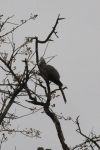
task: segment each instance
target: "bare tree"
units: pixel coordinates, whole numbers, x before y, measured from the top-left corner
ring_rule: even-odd
[[[78,121],[78,117],[77,119],[74,123],[78,125],[78,130],[76,131],[86,138],[85,142],[72,148],[69,148],[65,141],[61,126],[59,119],[71,120],[71,118],[66,119],[62,116],[57,116],[53,111],[50,106],[50,104],[53,94],[56,97],[55,93],[59,90],[61,90],[64,100],[66,103],[66,99],[64,95],[63,90],[67,88],[68,87],[61,88],[62,84],[58,84],[59,85],[59,89],[55,89],[54,91],[50,91],[50,82],[48,81],[55,81],[50,79],[46,80],[46,84],[44,84],[44,74],[41,73],[41,69],[39,66],[40,62],[38,45],[40,44],[44,44],[50,41],[52,41],[50,37],[54,34],[58,37],[56,30],[57,24],[58,26],[59,21],[64,19],[66,18],[60,18],[60,15],[58,15],[57,19],[54,26],[49,34],[46,39],[42,41],[37,38],[39,37],[26,37],[26,39],[24,43],[18,47],[16,49],[15,44],[13,38],[13,32],[26,23],[31,19],[35,20],[36,19],[38,15],[33,15],[31,14],[30,18],[26,20],[21,20],[21,24],[18,25],[14,24],[16,27],[11,30],[0,36],[0,41],[1,45],[7,43],[6,35],[12,34],[12,42],[9,38],[9,43],[11,44],[12,48],[12,52],[9,58],[8,57],[8,53],[6,52],[1,52],[0,55],[1,55],[0,59],[1,63],[2,63],[0,67],[5,74],[5,77],[0,85],[1,86],[0,90],[1,96],[1,105],[0,116],[1,132],[6,131],[11,133],[14,132],[19,132],[28,136],[33,137],[40,137],[40,131],[30,128],[29,130],[17,131],[14,129],[10,129],[8,128],[11,119],[15,119],[20,118],[17,116],[9,113],[9,109],[12,107],[13,103],[15,103],[20,106],[31,110],[32,112],[30,113],[34,113],[42,109],[44,109],[44,111],[51,119],[55,125],[60,143],[61,143],[62,147],[63,150],[75,149],[78,148],[83,149],[86,145],[86,143],[89,143],[92,150],[94,147],[94,145],[100,149],[100,145],[99,147],[98,143],[100,140],[100,138],[96,136],[91,138],[88,137],[83,134],[80,128],[79,122]],[[13,64],[16,60],[16,56],[19,54],[23,54],[28,56],[21,62],[25,64],[25,66],[23,69],[22,73],[18,73],[20,72],[18,70],[16,74],[16,66],[15,68]],[[29,99],[25,101],[32,104],[35,106],[33,109],[23,105],[17,102],[17,98],[23,97],[27,96]],[[1,21],[0,27],[0,31],[2,32],[5,25],[13,16],[9,17],[4,21]],[[45,95],[43,96],[39,93],[36,92],[37,87],[43,88]],[[29,70],[29,65],[32,64],[30,60],[34,55],[36,59],[36,63],[31,65],[32,66]],[[31,50],[31,47],[28,46],[29,43],[33,43],[34,40],[35,42],[35,51]],[[27,83],[30,81],[34,86],[34,91],[29,88]],[[2,137],[1,143],[7,140],[7,139],[4,133]],[[39,109],[36,108],[36,105],[42,107]],[[0,15],[0,19],[2,19],[3,15]],[[58,77],[59,83],[60,83],[59,76]],[[41,76],[42,78],[39,77]]]

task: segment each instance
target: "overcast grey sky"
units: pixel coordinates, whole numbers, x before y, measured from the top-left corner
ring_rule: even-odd
[[[25,37],[30,36],[38,36],[40,40],[44,40],[50,32],[56,21],[58,14],[62,17],[66,18],[65,20],[59,21],[57,28],[59,38],[56,38],[53,34],[52,39],[55,41],[50,43],[49,44],[45,57],[56,55],[58,56],[49,63],[54,66],[59,72],[61,76],[61,80],[69,89],[64,91],[67,99],[66,106],[63,101],[62,96],[52,101],[52,104],[56,103],[56,107],[52,109],[58,114],[62,112],[66,119],[69,115],[74,121],[79,114],[81,119],[79,119],[81,127],[84,133],[88,135],[93,127],[96,134],[100,134],[100,0],[61,0],[47,0],[0,0],[0,14],[4,14],[4,19],[13,15],[15,16],[10,20],[15,23],[19,23],[23,19],[28,19],[31,13],[34,15],[39,14],[35,21],[31,21],[26,24],[14,32],[14,37],[17,47],[23,42]],[[55,127],[52,121],[44,114],[38,113],[12,122],[16,128],[20,125],[19,129],[27,128],[32,127],[42,132],[41,139],[29,138],[24,136],[20,134],[16,134],[13,138],[13,135],[10,135],[8,141],[2,145],[2,150],[14,150],[16,145],[16,150],[35,150],[38,146],[46,148],[50,148],[53,150],[60,150],[62,149],[58,139]],[[71,121],[67,121],[61,120],[61,123],[65,138],[66,142],[70,146],[74,146],[82,141],[82,137],[76,133],[77,126]],[[20,116],[29,112],[24,110],[20,107],[13,105],[10,111],[14,111],[16,107],[16,113]],[[42,56],[46,45],[40,45],[39,48],[40,55]],[[9,30],[14,26],[8,24],[7,30]],[[26,106],[27,103],[23,101]],[[5,30],[3,33],[7,31]],[[21,67],[19,63],[20,69]]]

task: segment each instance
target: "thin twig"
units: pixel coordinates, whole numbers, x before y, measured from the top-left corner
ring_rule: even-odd
[[[31,16],[30,18],[26,20],[26,21],[14,28],[12,30],[1,36],[0,37],[1,38],[9,34],[10,33],[11,33],[18,28],[30,20],[33,19]],[[35,16],[37,15],[34,15],[34,18],[36,18]],[[6,22],[8,20],[7,18]],[[11,17],[10,16],[10,18],[11,18]]]

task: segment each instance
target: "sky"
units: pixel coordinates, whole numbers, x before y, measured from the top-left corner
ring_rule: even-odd
[[[58,37],[60,38],[56,38],[54,34],[51,38],[55,41],[49,43],[45,56],[44,58],[57,55],[49,64],[55,67],[59,71],[61,78],[61,82],[69,88],[64,91],[66,96],[67,101],[66,106],[61,96],[53,100],[50,104],[56,104],[56,107],[52,110],[59,115],[62,113],[65,118],[70,117],[75,121],[78,115],[82,131],[87,135],[93,130],[98,136],[100,133],[100,120],[99,122],[100,114],[100,41],[100,1],[98,0],[61,0],[21,0],[0,0],[0,14],[4,15],[4,19],[13,15],[15,16],[9,20],[14,23],[19,24],[20,20],[24,20],[29,18],[31,14],[35,15],[37,14],[38,16],[35,21],[33,19],[18,29],[14,33],[14,40],[16,44],[16,47],[20,46],[24,41],[25,37],[32,36],[32,37],[37,36],[41,40],[45,40],[54,25],[59,14],[63,18],[67,18],[60,21],[56,29]],[[33,114],[27,117],[22,118],[18,120],[12,121],[12,125],[17,129],[19,125],[19,129],[28,128],[32,127],[33,128],[41,131],[41,139],[29,138],[24,136],[19,133],[14,136],[10,135],[7,142],[2,144],[1,150],[8,150],[6,149],[14,150],[16,145],[16,150],[27,150],[36,149],[39,147],[50,148],[53,150],[61,150],[62,148],[58,138],[56,130],[54,125],[50,118],[43,113],[38,112],[35,114]],[[82,142],[84,138],[79,135],[76,131],[77,127],[72,121],[65,121],[62,119],[60,121],[67,145],[72,147]],[[21,116],[30,112],[14,104],[13,105],[9,112],[12,112],[16,110],[16,114]],[[42,56],[46,47],[46,43],[45,45],[39,45],[39,53],[40,57]],[[0,34],[5,33],[15,26],[7,23],[5,30]],[[22,58],[18,58],[18,65],[17,69],[21,70],[23,66],[19,64]],[[34,107],[25,102],[25,98],[19,102],[27,106]],[[4,51],[7,47],[2,48],[0,51]],[[34,50],[34,45],[31,45],[33,50]],[[30,82],[30,86],[33,87],[33,86]],[[35,57],[33,59],[35,62]]]

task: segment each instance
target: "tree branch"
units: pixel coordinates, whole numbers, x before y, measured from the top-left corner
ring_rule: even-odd
[[[15,89],[14,93],[13,93],[11,98],[9,102],[4,111],[0,117],[0,124],[1,124],[3,120],[5,117],[5,116],[13,103],[18,93],[24,88],[25,84],[24,84],[18,88]]]
[[[60,123],[57,117],[54,113],[49,110],[49,106],[47,105],[45,105],[44,108],[45,113],[51,118],[55,125],[58,135],[58,137],[62,146],[63,150],[70,150],[68,146],[67,145],[66,143],[65,145],[65,140],[63,134]]]
[[[55,30],[59,20],[66,19],[64,18],[59,18],[60,15],[58,15],[58,17],[54,26],[52,30],[46,39],[47,40],[42,41],[38,40],[38,44],[39,43],[43,44],[50,40],[50,38],[54,32],[57,37],[56,33],[58,32],[55,32]]]
[[[12,29],[12,30],[1,36],[0,37],[1,38],[9,34],[10,33],[11,33],[18,28],[27,22],[32,19],[34,19],[39,15],[34,15],[34,16],[29,18],[29,19],[26,20],[22,23],[16,27]],[[9,18],[8,16],[8,18],[7,21]]]
[[[76,125],[77,123],[78,129],[76,131],[81,134],[81,135],[87,139],[87,143],[88,142],[92,141],[90,142],[94,143],[94,145],[100,149],[100,147],[97,143],[96,141],[95,142],[93,137],[91,138],[87,137],[86,135],[82,133],[78,119],[80,117],[78,116],[76,120]],[[96,137],[94,138],[96,139]]]

